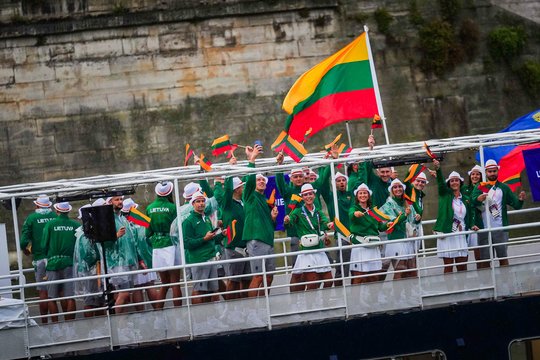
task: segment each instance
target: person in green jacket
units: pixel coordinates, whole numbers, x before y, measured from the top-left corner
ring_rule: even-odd
[[[487,182],[478,184],[473,190],[471,197],[475,205],[482,206],[482,216],[475,221],[479,228],[496,228],[508,225],[507,206],[511,206],[515,209],[521,209],[523,205],[526,195],[522,190],[517,197],[507,185],[498,181],[498,177],[499,167],[495,161],[491,159],[485,163],[485,170]],[[498,231],[491,231],[491,236],[492,244],[498,244],[492,248],[498,257],[500,266],[508,266],[509,262],[507,256],[508,231],[496,230]],[[487,246],[480,249],[481,259],[486,260],[491,259],[491,252],[489,246],[489,232],[479,233],[478,240],[479,246]],[[489,261],[482,262],[480,267],[489,267]]]
[[[246,215],[243,232],[243,239],[246,243],[247,250],[250,257],[269,255],[274,254],[274,239],[275,223],[278,213],[277,206],[268,203],[264,193],[268,179],[263,174],[250,174],[247,178],[243,194],[244,210]],[[263,273],[262,260],[251,260],[250,265],[253,276],[249,288],[251,289],[248,294],[249,297],[254,297],[264,292],[258,289],[263,285]],[[246,146],[246,153],[249,164],[248,166],[254,168],[256,159],[262,151],[262,146],[256,144],[254,147]],[[266,272],[273,272],[275,269],[275,258],[267,258],[265,261],[265,268]],[[266,274],[267,285],[270,286],[273,279],[273,274]]]
[[[388,190],[391,194],[387,201],[380,209],[392,219],[398,218],[398,220],[391,230],[387,231],[388,235],[388,240],[398,240],[407,238],[406,224],[409,223],[411,226],[416,223],[415,216],[416,214],[414,208],[408,204],[404,197],[405,185],[398,179],[394,179],[388,188]],[[394,270],[400,272],[394,274],[394,279],[406,278],[415,276],[414,259],[416,255],[415,250],[415,246],[412,242],[394,241],[386,245],[385,250],[385,257],[391,260]],[[403,270],[410,270],[412,271],[403,272]],[[383,271],[385,271],[384,263],[383,265]]]
[[[170,234],[171,226],[177,215],[176,206],[172,200],[173,183],[168,181],[156,184],[155,188],[156,198],[152,203],[147,206],[146,211],[147,216],[151,218],[150,225],[146,230],[146,236],[149,240],[153,249],[152,256],[152,264],[154,269],[182,265],[179,259],[177,249]],[[180,282],[180,272],[177,268],[172,270],[167,270],[159,271],[160,280],[163,285],[160,289],[159,299],[165,300],[170,287],[172,289],[174,306],[182,306],[182,292],[180,284],[169,286],[168,284]],[[162,308],[165,302],[162,302],[158,308]]]
[[[244,204],[242,198],[244,183],[239,177],[227,177],[223,183],[217,181],[214,194],[220,205],[221,213],[221,217],[223,228],[230,229],[228,236],[224,238],[223,251],[225,259],[247,259],[246,242],[243,238],[243,233],[245,218]],[[223,295],[226,300],[246,297],[247,293],[237,293],[238,290],[248,289],[251,281],[250,273],[251,273],[249,261],[242,262],[228,263],[224,265],[225,274],[228,278],[225,290],[228,294]]]
[[[461,193],[461,189],[464,179],[455,171],[451,172],[445,181],[438,161],[433,159],[437,174],[438,192],[439,199],[437,220],[434,229],[435,234],[457,233],[471,229],[478,230],[478,227],[474,225],[474,213],[470,199],[467,195]],[[444,269],[444,273],[452,273],[454,264],[457,271],[467,271],[467,265],[468,247],[466,235],[458,234],[453,236],[449,236],[437,239],[437,253],[439,258],[442,258],[445,265]]]
[[[474,165],[472,169],[468,173],[468,183],[463,185],[461,189],[461,192],[469,197],[472,202],[474,200],[471,198],[474,187],[481,182],[484,171],[482,167],[478,165]],[[478,247],[478,233],[472,233],[467,236],[467,241],[469,248],[473,248],[474,257],[477,262],[481,259],[480,254],[480,249],[476,247]],[[474,211],[475,220],[481,217],[481,207],[471,206],[471,211]],[[478,263],[476,263],[476,269],[480,268]]]
[[[361,184],[354,190],[355,202],[351,207],[348,214],[350,223],[351,239],[353,244],[364,244],[375,243],[371,246],[356,247],[351,250],[351,284],[358,284],[376,281],[379,279],[378,275],[373,275],[380,272],[382,268],[381,252],[377,243],[380,241],[379,232],[386,231],[389,223],[377,217],[373,211],[371,201],[372,192],[367,185]]]
[[[60,280],[73,278],[73,259],[75,243],[75,231],[80,226],[79,223],[69,218],[68,213],[72,210],[72,206],[67,202],[62,202],[53,205],[59,217],[48,222],[43,230],[43,249],[46,255],[47,261],[46,272],[48,281]],[[49,284],[47,290],[49,299],[74,296],[74,292],[73,281],[59,284]],[[74,299],[61,300],[62,307],[65,312],[71,312],[76,310],[76,304]],[[49,314],[57,314],[59,309],[55,301],[48,301]],[[71,320],[75,318],[75,314],[64,315],[66,320]],[[51,315],[52,322],[57,322],[59,318],[55,315]]]
[[[216,242],[221,241],[223,236],[227,234],[226,230],[222,231],[218,228],[214,229],[208,216],[205,215],[205,207],[206,197],[202,192],[197,192],[192,196],[191,203],[193,210],[186,220],[182,224],[182,229],[184,244],[186,249],[189,253],[188,260],[190,264],[205,263],[205,265],[191,267],[191,275],[194,282],[192,293],[192,303],[196,304],[214,301],[214,296],[203,296],[218,291],[217,270],[217,266],[213,263],[216,259]]]
[[[52,203],[47,195],[39,195],[34,202],[36,208],[34,212],[27,217],[22,227],[21,239],[20,242],[21,248],[26,256],[33,256],[32,266],[34,266],[35,278],[37,283],[44,282],[46,277],[46,254],[43,249],[42,238],[44,228],[47,223],[57,217],[56,213],[51,210]],[[42,284],[36,286],[41,302],[39,304],[40,315],[42,315],[41,322],[45,324],[49,321],[46,316],[48,313],[48,303],[45,301],[48,297],[46,285]]]
[[[289,225],[295,227],[296,232],[300,237],[300,250],[311,250],[324,248],[325,242],[329,243],[325,234],[325,230],[333,228],[333,222],[330,222],[323,212],[314,205],[315,195],[316,191],[311,184],[304,184],[301,188],[300,195],[303,201],[302,205],[294,209],[290,214],[285,217],[284,222]],[[328,257],[325,252],[315,252],[317,253],[299,254],[294,265],[291,281],[291,292],[298,291],[310,290],[319,288],[322,281],[325,288],[332,286],[332,269]],[[308,284],[294,285],[301,282],[308,282]]]

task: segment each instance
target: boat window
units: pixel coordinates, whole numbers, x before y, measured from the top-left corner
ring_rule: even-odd
[[[516,340],[510,343],[509,351],[511,360],[540,360],[540,338],[533,339],[528,339]]]

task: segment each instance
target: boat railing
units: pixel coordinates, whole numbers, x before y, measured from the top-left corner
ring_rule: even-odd
[[[178,284],[182,289],[182,297],[166,299],[166,307],[153,311],[153,306],[165,300],[146,300],[141,303],[107,306],[91,309],[82,309],[82,300],[89,295],[102,295],[102,291],[52,299],[25,298],[23,294],[31,292],[39,283],[25,283],[25,274],[21,280],[18,273],[1,276],[0,279],[12,279],[13,285],[0,287],[0,293],[10,292],[21,299],[0,304],[0,310],[14,308],[21,310],[19,318],[0,319],[2,331],[16,333],[20,342],[6,344],[12,353],[25,357],[63,352],[67,349],[85,351],[95,348],[90,341],[99,341],[97,346],[103,348],[176,339],[190,339],[224,333],[291,325],[304,321],[320,321],[361,316],[368,314],[437,306],[447,306],[455,303],[485,299],[497,299],[540,291],[540,279],[537,275],[540,270],[540,222],[529,222],[498,228],[480,230],[476,233],[505,230],[512,232],[516,230],[527,231],[530,235],[514,237],[508,242],[510,266],[500,267],[497,258],[491,257],[489,269],[475,269],[479,262],[470,256],[466,263],[468,271],[443,274],[444,264],[437,257],[436,247],[426,247],[416,253],[416,274],[412,277],[391,281],[395,275],[408,273],[412,269],[394,270],[378,274],[387,277],[384,281],[351,285],[352,278],[366,278],[377,274],[363,274],[356,277],[344,273],[342,278],[322,281],[328,285],[335,280],[342,280],[340,285],[309,291],[291,292],[289,281],[293,266],[286,265],[267,271],[264,260],[259,274],[264,278],[259,297],[245,297],[251,289],[191,296],[191,291],[195,281],[183,276],[179,282],[172,284],[155,284],[110,292],[111,298],[122,292],[155,289]],[[343,251],[372,244],[344,245],[338,242],[337,246],[308,251],[288,252],[285,246],[275,254],[250,258],[248,260],[273,258],[286,264],[287,257],[302,254],[324,252],[338,255],[330,265],[334,274],[336,269],[352,263],[340,261]],[[50,301],[61,301],[74,298],[78,305],[78,310],[67,312],[60,311],[57,316],[73,315],[75,320],[56,323],[41,324],[43,316],[38,313],[39,304]],[[101,284],[113,277],[146,273],[156,269],[96,275],[65,280],[49,281],[49,284],[99,280]],[[429,235],[397,240],[403,242],[431,241],[448,236],[471,234],[475,231],[464,231],[460,233]],[[134,335],[124,329],[134,326],[145,326],[152,321],[158,323],[163,320],[166,331],[160,328]],[[158,270],[177,270],[184,273],[199,264],[184,264]],[[218,265],[246,261],[246,259],[218,260]],[[102,310],[105,316],[85,318],[90,312]],[[191,303],[195,298],[220,301],[199,304]],[[222,296],[236,294],[240,299],[223,301]],[[535,208],[511,212],[515,214],[539,211]],[[138,312],[133,311],[133,305],[142,305],[146,310]],[[182,300],[182,307],[174,307],[171,300]],[[468,248],[488,247],[493,255],[493,244]],[[227,280],[232,278],[217,277],[206,281]],[[267,275],[272,275],[274,280],[271,284],[267,282]],[[286,243],[288,239],[278,239],[277,243]],[[383,245],[397,241],[389,240],[377,245]],[[307,280],[295,285],[314,283]]]

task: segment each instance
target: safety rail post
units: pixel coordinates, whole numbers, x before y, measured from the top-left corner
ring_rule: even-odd
[[[334,233],[337,240],[339,251],[340,262],[339,266],[341,267],[342,285],[341,285],[343,293],[344,302],[345,308],[345,316],[347,320],[349,316],[349,311],[347,303],[347,290],[345,284],[345,279],[349,275],[344,273],[343,256],[342,241],[339,233],[336,230]],[[330,164],[331,176],[331,180],[333,195],[333,199],[335,211],[335,216],[339,221],[339,209],[337,197],[337,189],[335,181],[335,176],[334,161],[331,161]]]
[[[492,239],[492,233],[491,220],[489,214],[489,207],[486,200],[484,203],[484,210],[486,214],[486,223],[483,227],[488,229],[488,249],[490,257],[489,261],[490,265],[491,275],[493,286],[494,296],[495,300],[498,296],[497,286],[495,272],[495,266],[494,251]],[[485,165],[484,150],[484,146],[480,144],[479,149],[480,159],[481,165],[484,170],[482,175],[483,181],[487,180]]]
[[[268,324],[267,326],[268,330],[272,330],[272,326],[270,309],[269,292],[267,279],[266,268],[266,257],[269,255],[264,255],[264,258],[260,260],[262,260],[262,266],[263,282],[265,298],[265,302],[267,314],[267,318]]]
[[[179,189],[178,179],[176,178],[174,182],[175,202],[177,214],[177,219],[176,217],[179,239],[178,238],[179,243],[181,256],[182,266],[180,270],[183,272],[182,281],[184,284],[184,289],[187,309],[188,311],[188,323],[190,335],[190,339],[193,340],[194,336],[193,323],[189,293],[189,290],[187,280],[187,273],[186,268],[187,268],[183,238],[183,234],[182,223],[180,218]]]
[[[14,234],[16,248],[18,271],[18,284],[21,301],[26,305],[25,298],[25,290],[24,286],[26,282],[23,272],[23,268],[21,250],[20,246],[19,231],[17,211],[16,204],[16,198],[11,196],[12,218],[13,218]],[[25,353],[28,358],[30,358],[29,330],[28,329],[28,312],[26,307],[24,313],[25,329],[24,333],[25,349]]]

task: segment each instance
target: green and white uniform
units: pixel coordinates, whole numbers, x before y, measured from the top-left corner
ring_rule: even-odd
[[[361,244],[358,238],[371,237],[378,237],[380,232],[385,231],[387,227],[385,222],[379,222],[367,213],[368,209],[362,208],[360,204],[356,203],[350,208],[348,216],[350,223],[349,229],[353,235],[352,240],[352,244]],[[377,271],[382,269],[381,253],[379,247],[375,243],[375,246],[354,247],[351,252],[351,264],[350,268],[352,271],[365,272]],[[363,216],[359,217],[353,216],[356,211],[362,212]]]
[[[304,205],[291,211],[289,226],[294,227],[299,237],[312,234],[319,236],[318,244],[313,246],[307,247],[301,244],[300,249],[305,250],[324,249],[324,242],[321,236],[327,228],[328,222],[328,218],[316,207],[311,211]],[[305,254],[301,253],[297,256],[292,273],[316,272],[321,273],[331,272],[330,262],[325,252],[318,252]]]
[[[405,201],[403,198],[399,199],[392,196],[387,201],[380,209],[392,219],[394,219],[401,213],[403,214],[398,222],[394,227],[394,230],[387,236],[389,240],[407,239],[406,228],[406,223],[415,224],[415,211],[413,207],[410,207],[410,214],[405,217]],[[415,245],[411,242],[403,242],[395,241],[386,245],[385,250],[385,257],[390,258],[395,258],[399,256],[399,260],[411,259],[411,258],[415,257]]]
[[[150,225],[146,230],[146,235],[152,247],[153,252],[152,257],[153,268],[168,267],[181,264],[181,259],[175,245],[170,233],[171,226],[177,216],[175,204],[169,201],[168,197],[157,196],[155,200],[146,208],[146,213],[151,219]]]

